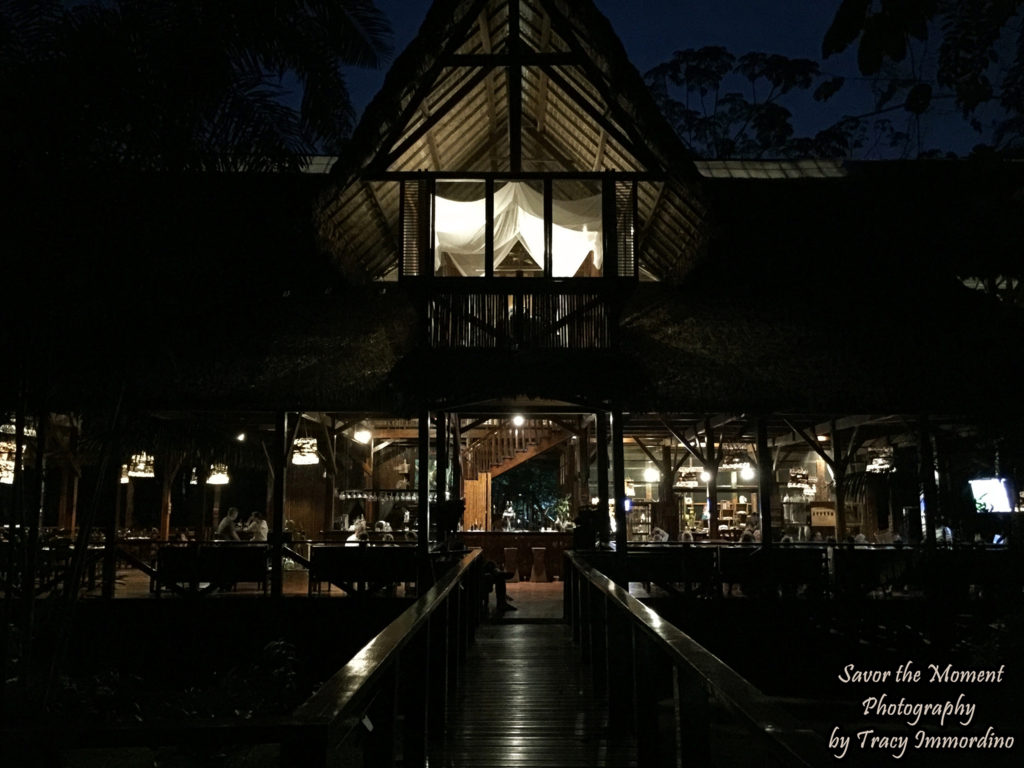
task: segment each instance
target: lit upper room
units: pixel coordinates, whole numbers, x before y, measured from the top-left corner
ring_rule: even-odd
[[[436,0],[417,37],[395,63],[355,132],[350,151],[333,170],[337,183],[323,198],[318,212],[321,236],[339,269],[360,279],[391,280],[401,277],[614,277],[652,279],[675,279],[690,271],[703,247],[705,210],[700,190],[701,179],[681,143],[661,116],[607,19],[587,0]]]

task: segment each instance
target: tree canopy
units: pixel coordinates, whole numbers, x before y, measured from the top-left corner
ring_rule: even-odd
[[[296,168],[312,152],[338,153],[351,131],[356,116],[345,85],[343,66],[379,67],[390,52],[390,24],[371,0],[286,0],[257,4],[244,0],[95,0],[91,2],[59,2],[55,0],[0,0],[0,80],[5,108],[0,133],[12,164],[58,167],[122,166],[158,170]]]
[[[908,111],[921,115],[939,97],[951,98],[979,134],[985,129],[978,115],[981,106],[995,107],[998,113],[992,132],[993,149],[1019,153],[1024,147],[1024,0],[859,0],[843,0],[822,42],[822,55],[827,58],[856,43],[859,72],[877,78],[879,106],[901,101]]]

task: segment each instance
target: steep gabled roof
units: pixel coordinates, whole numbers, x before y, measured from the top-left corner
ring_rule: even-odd
[[[607,19],[587,0],[436,0],[416,38],[396,62],[357,129],[349,153],[337,166],[338,187],[321,204],[321,226],[327,245],[343,269],[362,269],[374,277],[384,277],[398,261],[398,184],[381,180],[386,174],[428,171],[471,173],[591,172],[612,171],[651,175],[652,182],[640,184],[639,197],[641,269],[658,278],[688,272],[702,246],[703,207],[698,190],[699,175],[680,141],[661,115]]]

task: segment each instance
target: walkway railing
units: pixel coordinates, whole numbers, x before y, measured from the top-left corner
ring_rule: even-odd
[[[280,765],[288,767],[317,768],[329,765],[393,766],[400,757],[403,766],[426,765],[428,736],[443,730],[449,698],[454,692],[469,645],[474,636],[482,603],[480,550],[472,550],[450,567],[427,592],[379,633],[290,716],[223,721],[215,720],[113,724],[79,724],[62,720],[58,726],[0,728],[0,742],[16,757],[27,756],[41,764],[56,760],[58,751],[88,748],[173,746],[194,749],[280,745]]]
[[[575,553],[566,553],[565,616],[572,627],[574,641],[580,644],[584,660],[590,663],[596,689],[607,692],[610,727],[629,729],[636,738],[639,765],[770,766],[790,767],[819,765],[826,753],[816,736],[713,654],[635,598]]]
[[[448,702],[456,687],[463,662],[478,623],[480,608],[480,550],[470,551],[404,613],[383,630],[294,713],[301,736],[283,745],[282,764],[308,767],[344,764],[392,766],[400,756],[403,766],[426,765],[428,736],[444,728]],[[361,752],[362,763],[345,761],[359,758]]]

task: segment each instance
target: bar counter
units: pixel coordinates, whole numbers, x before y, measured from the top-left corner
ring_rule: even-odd
[[[573,534],[568,533],[529,531],[464,531],[459,533],[459,537],[468,548],[481,548],[486,559],[492,560],[510,570],[514,566],[521,580],[526,580],[530,578],[534,563],[533,549],[541,547],[545,548],[544,561],[547,580],[562,579],[563,573],[563,552],[572,548]],[[505,562],[505,549],[516,549],[517,557],[515,564]]]

